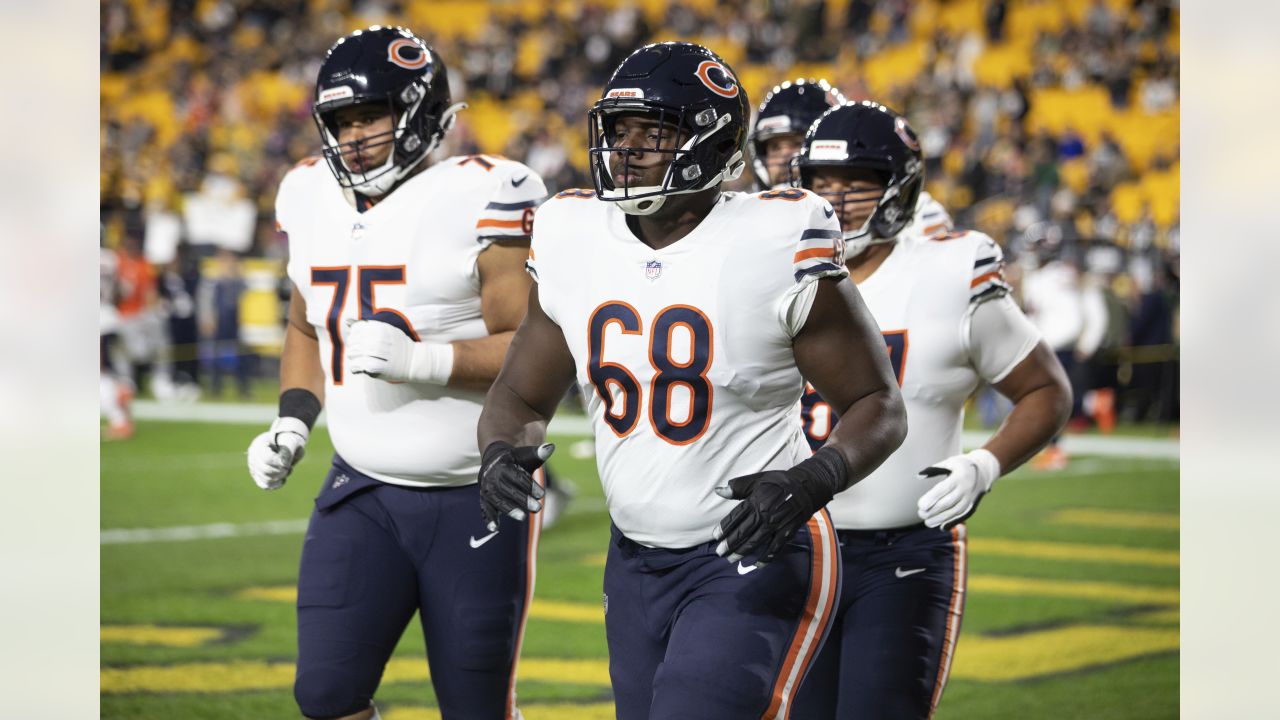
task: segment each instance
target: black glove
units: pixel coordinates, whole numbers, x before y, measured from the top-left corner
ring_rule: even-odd
[[[720,541],[716,553],[722,556],[729,552],[728,562],[737,562],[744,556],[754,553],[758,556],[757,566],[763,566],[772,560],[801,527],[845,486],[847,471],[843,458],[835,449],[823,448],[812,457],[785,471],[769,471],[732,478],[726,486],[716,488],[717,494],[729,499],[743,499],[713,531],[713,538]]]
[[[539,512],[545,491],[531,476],[551,455],[554,450],[554,444],[515,447],[508,443],[499,441],[490,444],[484,451],[478,480],[482,512],[490,532],[498,531],[498,518],[505,513],[518,521],[526,519],[525,508],[530,512]]]

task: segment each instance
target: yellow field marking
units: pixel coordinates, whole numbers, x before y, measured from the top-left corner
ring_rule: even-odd
[[[606,563],[607,553],[593,553],[583,556],[581,560],[580,559],[581,564],[594,567],[604,567]]]
[[[604,614],[601,605],[594,603],[582,603],[539,599],[535,598],[530,611],[530,618],[542,620],[603,624]],[[249,587],[237,593],[237,597],[243,599],[293,603],[296,599],[296,589],[292,586],[275,586],[273,587]]]
[[[1128,617],[1127,620],[1131,622],[1159,625],[1164,625],[1169,624],[1176,625],[1180,624],[1180,608],[1170,608],[1137,614]]]
[[[1172,567],[1179,567],[1179,551],[1118,546],[1032,541],[977,537],[970,536],[970,550],[977,555],[994,555],[1040,559]]]
[[[101,669],[100,675],[101,691],[105,693],[222,693],[289,688],[293,684],[294,664],[288,662],[236,661],[220,663],[190,663],[175,665]],[[550,658],[525,658],[520,661],[518,672],[520,680],[566,683],[610,687],[607,659],[570,660]],[[429,674],[425,658],[392,658],[384,673],[383,682],[427,682]]]
[[[615,708],[613,703],[576,704],[555,704],[519,705],[521,712],[526,720],[615,720]],[[406,707],[379,713],[387,720],[441,720],[439,709],[429,708]]]
[[[604,620],[603,606],[599,603],[583,603],[540,599],[535,597],[530,609],[529,615],[532,619],[598,624],[603,625]]]
[[[952,678],[986,681],[1014,681],[1078,670],[1094,666],[1125,661],[1144,655],[1177,650],[1179,646],[1179,631],[1175,628],[1119,627],[1081,625],[1005,637],[966,636],[959,641]]]
[[[102,643],[110,643],[140,645],[155,645],[173,647],[195,647],[221,638],[223,633],[221,629],[208,627],[166,627],[146,624],[144,625],[103,625],[100,630],[100,639]]]
[[[1123,602],[1141,604],[1177,605],[1179,601],[1179,589],[1175,586],[1150,586],[1103,582],[1054,580],[988,575],[971,575],[966,582],[969,592],[1019,596],[1055,597]]]
[[[1049,518],[1049,523],[1121,529],[1179,530],[1180,525],[1178,513],[1138,512],[1088,508],[1067,508],[1053,513]]]
[[[170,693],[199,692],[237,692],[253,690],[282,689],[292,686],[295,665],[286,662],[270,663],[255,661],[240,661],[225,663],[193,663],[155,667],[103,668],[100,673],[100,686],[103,693],[165,692]]]
[[[250,587],[240,591],[235,596],[241,599],[294,603],[296,599],[296,586],[273,586],[271,587]]]

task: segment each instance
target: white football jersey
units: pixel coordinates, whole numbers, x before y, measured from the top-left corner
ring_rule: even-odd
[[[385,482],[404,485],[456,486],[475,482],[480,459],[475,430],[485,394],[420,383],[392,383],[347,371],[344,340],[349,322],[378,315],[417,339],[446,342],[487,336],[482,316],[477,258],[496,238],[522,238],[530,234],[534,209],[547,193],[541,178],[520,163],[492,156],[450,157],[413,176],[364,212],[356,211],[324,162],[304,161],[283,179],[276,199],[277,222],[289,238],[288,275],[306,302],[307,318],[317,332],[326,380],[325,404],[329,430],[336,452],[356,469]]]
[[[1027,320],[1010,326],[1017,337],[986,337],[971,331],[970,316],[982,303],[1009,303],[1003,312],[1017,312],[1002,274],[1003,254],[990,237],[976,232],[950,232],[928,238],[901,237],[881,266],[857,287],[883,333],[907,411],[908,433],[902,445],[868,477],[836,496],[828,506],[837,529],[882,529],[918,525],[917,501],[938,479],[916,477],[927,466],[960,452],[964,402],[982,380],[998,382],[1034,348],[1040,336]],[[812,447],[821,447],[834,423],[830,409],[808,385],[804,401],[805,430]]]
[[[947,210],[926,191],[922,190],[918,198],[912,221],[899,233],[899,237],[927,237],[953,229],[953,222]]]
[[[614,203],[598,201],[591,190],[562,191],[542,206],[533,238],[529,267],[538,283],[541,307],[562,331],[576,363],[577,379],[593,423],[599,472],[613,523],[630,539],[649,546],[679,548],[710,541],[713,528],[739,502],[718,497],[713,490],[735,476],[794,466],[810,454],[799,424],[799,399],[804,383],[795,365],[792,340],[806,319],[821,276],[846,277],[840,233],[830,205],[808,191],[791,189],[754,194],[724,193],[709,215],[687,236],[659,251],[646,246],[628,228],[625,215]]]

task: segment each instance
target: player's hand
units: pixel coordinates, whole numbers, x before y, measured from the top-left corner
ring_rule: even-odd
[[[361,320],[350,323],[345,343],[347,368],[354,374],[362,374],[388,381],[404,381],[410,379],[415,341],[404,332],[389,323],[376,320]]]
[[[248,467],[252,478],[259,487],[265,490],[275,490],[284,484],[292,469],[303,457],[309,433],[307,426],[301,420],[291,417],[278,417],[269,430],[255,437],[248,449]]]
[[[918,476],[926,478],[940,478],[938,482],[918,500],[918,514],[927,527],[948,529],[972,515],[982,497],[989,491],[1000,473],[999,461],[988,451],[980,449],[970,453],[949,457],[921,471]]]
[[[786,471],[767,471],[733,478],[724,486],[715,488],[715,492],[726,499],[743,499],[713,530],[713,539],[721,541],[715,550],[722,557],[728,552],[728,562],[736,562],[746,555],[756,554],[758,568],[767,564],[811,517],[829,502],[846,481],[844,461],[834,450],[824,448],[807,460]]]
[[[525,511],[538,512],[542,507],[541,500],[546,492],[531,476],[554,452],[554,444],[514,447],[507,442],[493,442],[485,449],[478,479],[482,512],[490,532],[497,532],[500,515],[506,514],[518,521],[525,520]]]

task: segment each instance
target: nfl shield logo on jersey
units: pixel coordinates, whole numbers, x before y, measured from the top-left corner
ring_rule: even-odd
[[[661,261],[655,260],[645,262],[645,274],[647,279],[651,281],[658,279],[661,275],[663,267]]]

